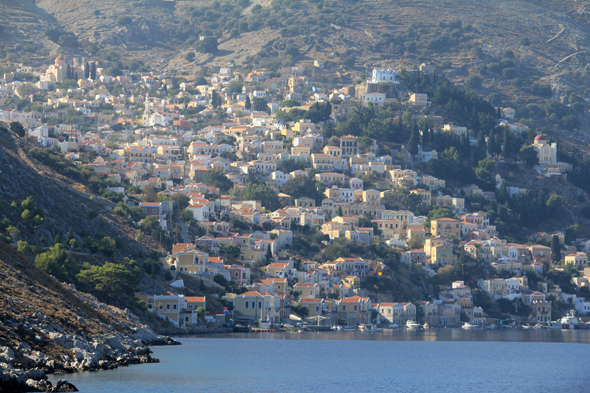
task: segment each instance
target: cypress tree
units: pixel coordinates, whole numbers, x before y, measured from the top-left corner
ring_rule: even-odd
[[[419,138],[418,131],[414,128],[411,133],[410,137],[408,141],[408,149],[412,156],[416,156],[418,153],[418,148]]]
[[[509,131],[506,129],[504,133],[503,146],[503,154],[506,159],[510,154],[510,138]]]
[[[95,80],[97,75],[97,70],[96,63],[93,62],[91,66],[90,74],[90,78],[93,80]]]
[[[475,154],[475,160],[478,161],[486,157],[486,152],[487,148],[485,138],[483,133],[484,132],[480,130],[478,135]]]
[[[558,263],[561,259],[561,247],[558,236],[554,235],[551,239],[550,245],[551,249],[551,259],[553,263]]]
[[[90,77],[90,66],[88,62],[85,62],[84,67],[84,78],[87,79]]]
[[[497,147],[495,143],[496,139],[496,134],[493,128],[490,132],[488,142],[488,150],[491,155],[496,155],[501,153],[497,149]]]
[[[218,95],[216,91],[214,89],[212,93],[211,103],[214,109],[215,109],[219,106],[218,99]]]
[[[251,108],[251,101],[249,96],[247,96],[246,99],[245,104],[245,108],[246,110],[250,110]]]

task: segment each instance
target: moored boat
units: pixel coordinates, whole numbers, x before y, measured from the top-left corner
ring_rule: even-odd
[[[422,327],[423,326],[413,321],[409,320],[408,320],[406,324],[406,328],[410,330],[420,330]]]

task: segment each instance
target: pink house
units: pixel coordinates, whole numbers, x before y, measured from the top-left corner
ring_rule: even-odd
[[[163,204],[158,202],[142,202],[138,205],[147,216],[154,216],[158,218],[160,220],[164,219]]]
[[[234,264],[230,266],[225,267],[230,271],[231,279],[234,282],[238,285],[244,285],[248,283],[250,279],[250,269],[242,265],[238,264]]]

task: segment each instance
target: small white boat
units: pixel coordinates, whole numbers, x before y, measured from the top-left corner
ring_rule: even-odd
[[[373,333],[377,332],[381,332],[384,330],[371,325],[365,324],[367,325],[360,325],[359,328],[362,332]]]
[[[413,321],[409,320],[408,320],[406,324],[406,328],[410,330],[420,330],[422,327],[423,326]]]
[[[333,325],[332,330],[337,331],[342,331],[344,328],[343,327],[338,325],[339,326],[334,326]]]
[[[400,326],[396,324],[392,324],[384,326],[385,329],[398,329]]]
[[[423,329],[430,329],[430,327],[428,323],[426,323],[423,325]]]
[[[463,326],[462,324],[462,329],[474,329],[475,327],[475,326],[471,324],[466,322],[466,324],[465,322]]]
[[[356,328],[354,327],[345,326],[343,330],[346,331],[356,331]]]

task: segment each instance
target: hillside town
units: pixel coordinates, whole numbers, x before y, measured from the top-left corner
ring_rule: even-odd
[[[88,184],[101,198],[111,201],[113,212],[134,221],[138,242],[145,233],[160,236],[160,274],[178,291],[138,292],[135,297],[161,319],[177,327],[237,324],[278,326],[301,321],[323,326],[396,325],[460,326],[501,324],[506,314],[519,318],[519,324],[546,326],[571,310],[581,317],[590,312],[590,240],[563,226],[548,232],[526,232],[525,225],[513,230],[490,206],[526,198],[530,190],[494,168],[508,161],[550,181],[567,181],[573,164],[558,161],[558,144],[518,121],[514,108],[492,107],[494,127],[488,137],[462,123],[447,106],[437,105],[431,97],[412,88],[410,81],[427,76],[436,82],[439,69],[427,62],[411,72],[377,68],[353,85],[322,84],[325,75],[321,61],[272,71],[254,70],[246,73],[229,66],[194,79],[155,72],[123,72],[115,77],[92,61],[58,56],[54,63],[38,70],[25,64],[0,79],[0,121],[43,151],[65,159],[75,167],[93,171]],[[474,177],[449,178],[446,163],[480,153]],[[408,131],[405,141],[362,132],[386,112],[392,128]],[[197,277],[208,290],[201,296],[182,295],[183,277]],[[562,202],[554,193],[542,201],[543,214],[559,216]],[[224,308],[207,306],[212,292]],[[373,116],[367,124],[350,122],[356,117]],[[512,152],[509,140],[526,141]]]

